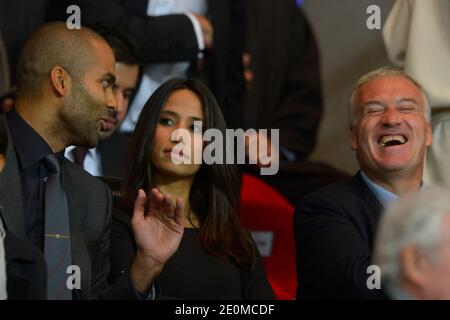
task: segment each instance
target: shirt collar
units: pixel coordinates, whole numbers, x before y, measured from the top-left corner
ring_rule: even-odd
[[[11,138],[15,147],[22,169],[24,169],[41,160],[53,152],[47,142],[23,119],[14,109],[6,115],[6,120],[11,134]]]
[[[76,147],[77,146],[72,145],[65,148],[64,153],[65,157],[69,159],[72,159],[69,156],[71,153]],[[97,154],[97,147],[92,147],[94,148],[88,148],[87,150],[87,154],[92,155],[90,156],[95,157]]]
[[[387,207],[394,202],[398,200],[399,196],[391,192],[380,186],[368,178],[366,174],[365,173],[361,171],[361,175],[364,181],[369,188],[379,201],[385,208]]]

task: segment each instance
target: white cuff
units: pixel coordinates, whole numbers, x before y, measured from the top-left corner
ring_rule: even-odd
[[[190,19],[193,26],[197,41],[199,49],[198,57],[200,60],[203,56],[203,52],[202,52],[205,48],[204,38],[203,37],[203,33],[199,22],[195,16],[192,13],[188,12],[184,12],[185,15]]]

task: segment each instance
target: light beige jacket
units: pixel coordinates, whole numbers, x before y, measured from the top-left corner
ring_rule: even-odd
[[[383,37],[390,60],[395,64],[403,69],[422,84],[429,96],[432,109],[445,108],[450,108],[450,0],[397,0],[392,9],[383,28]]]

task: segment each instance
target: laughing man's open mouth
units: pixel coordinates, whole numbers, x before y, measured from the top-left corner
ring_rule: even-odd
[[[383,147],[388,147],[401,145],[405,144],[408,140],[406,136],[402,135],[384,135],[380,137],[378,141],[378,144]]]

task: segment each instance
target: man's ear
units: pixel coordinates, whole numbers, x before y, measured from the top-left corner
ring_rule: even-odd
[[[432,126],[430,122],[427,123],[426,136],[426,146],[431,146],[432,142],[433,138],[432,140]]]
[[[426,277],[426,273],[429,263],[428,259],[424,255],[416,246],[411,245],[403,249],[400,255],[400,272],[407,281],[411,284],[417,287],[423,287],[427,280]]]
[[[354,152],[355,151],[358,149],[358,143],[357,132],[356,125],[349,130],[351,144],[351,148]]]
[[[70,90],[71,86],[71,78],[67,71],[63,68],[63,67],[57,66],[51,70],[50,75],[50,81],[53,88],[58,94],[58,95],[62,97],[66,95]]]

